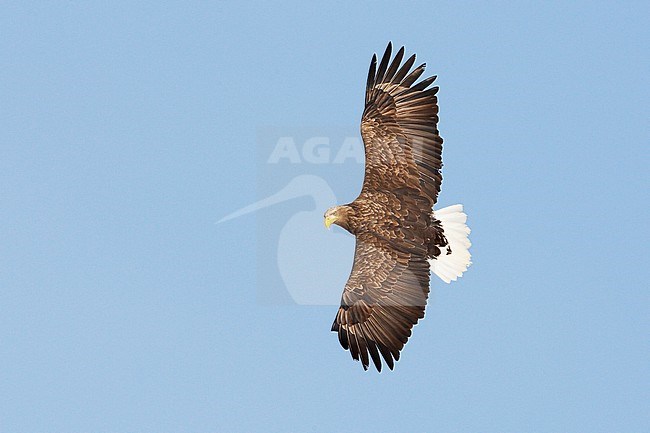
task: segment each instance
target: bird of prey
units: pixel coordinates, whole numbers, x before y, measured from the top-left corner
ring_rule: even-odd
[[[412,55],[403,63],[404,47],[400,48],[391,62],[392,46],[390,42],[377,68],[377,56],[373,55],[368,74],[361,128],[365,152],[365,170],[362,191],[353,202],[328,209],[324,215],[326,228],[335,223],[355,236],[356,242],[353,267],[343,292],[340,306],[331,329],[337,333],[341,345],[367,370],[371,359],[378,372],[382,367],[382,360],[392,370],[415,324],[423,317],[429,291],[430,271],[447,283],[457,279],[471,264],[469,233],[462,204],[434,210],[442,180],[442,139],[437,128],[438,116],[437,87],[430,87],[437,76],[426,78],[416,83],[425,70],[426,63],[412,69],[416,56]]]

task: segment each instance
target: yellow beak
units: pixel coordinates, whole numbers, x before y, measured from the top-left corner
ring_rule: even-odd
[[[325,218],[324,223],[326,228],[329,229],[331,225],[336,219],[336,217],[334,216],[329,216]]]

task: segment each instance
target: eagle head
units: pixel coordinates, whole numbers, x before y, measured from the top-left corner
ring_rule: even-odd
[[[329,229],[331,224],[335,224],[349,231],[351,230],[349,225],[350,221],[349,217],[352,211],[353,212],[352,208],[348,205],[343,205],[341,206],[335,206],[330,208],[325,212],[324,217],[324,222],[325,226]]]

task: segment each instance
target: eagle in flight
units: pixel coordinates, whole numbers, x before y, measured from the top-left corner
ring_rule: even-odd
[[[362,191],[353,202],[328,209],[324,215],[326,228],[335,223],[355,236],[356,242],[353,267],[343,292],[340,306],[332,327],[343,347],[367,370],[371,359],[379,372],[383,361],[392,370],[415,324],[423,317],[429,291],[429,277],[431,271],[447,283],[457,279],[471,264],[469,233],[462,204],[434,210],[442,180],[442,139],[437,128],[438,116],[437,87],[430,87],[437,76],[426,78],[416,83],[425,70],[426,63],[412,69],[416,56],[412,55],[403,63],[404,47],[400,48],[391,62],[392,46],[390,42],[377,68],[377,56],[373,55],[368,74],[361,128],[365,151],[365,170]]]

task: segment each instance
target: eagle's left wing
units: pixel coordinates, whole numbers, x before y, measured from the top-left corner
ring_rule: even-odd
[[[363,191],[391,191],[400,190],[429,201],[421,210],[428,213],[436,202],[442,180],[442,139],[439,135],[437,127],[438,118],[437,87],[428,88],[437,77],[433,76],[415,83],[425,70],[425,63],[411,70],[415,60],[415,54],[401,64],[404,53],[404,46],[400,49],[391,62],[392,45],[389,43],[378,67],[376,55],[372,59],[367,80],[365,104],[361,125],[361,130],[365,151],[365,170]]]

